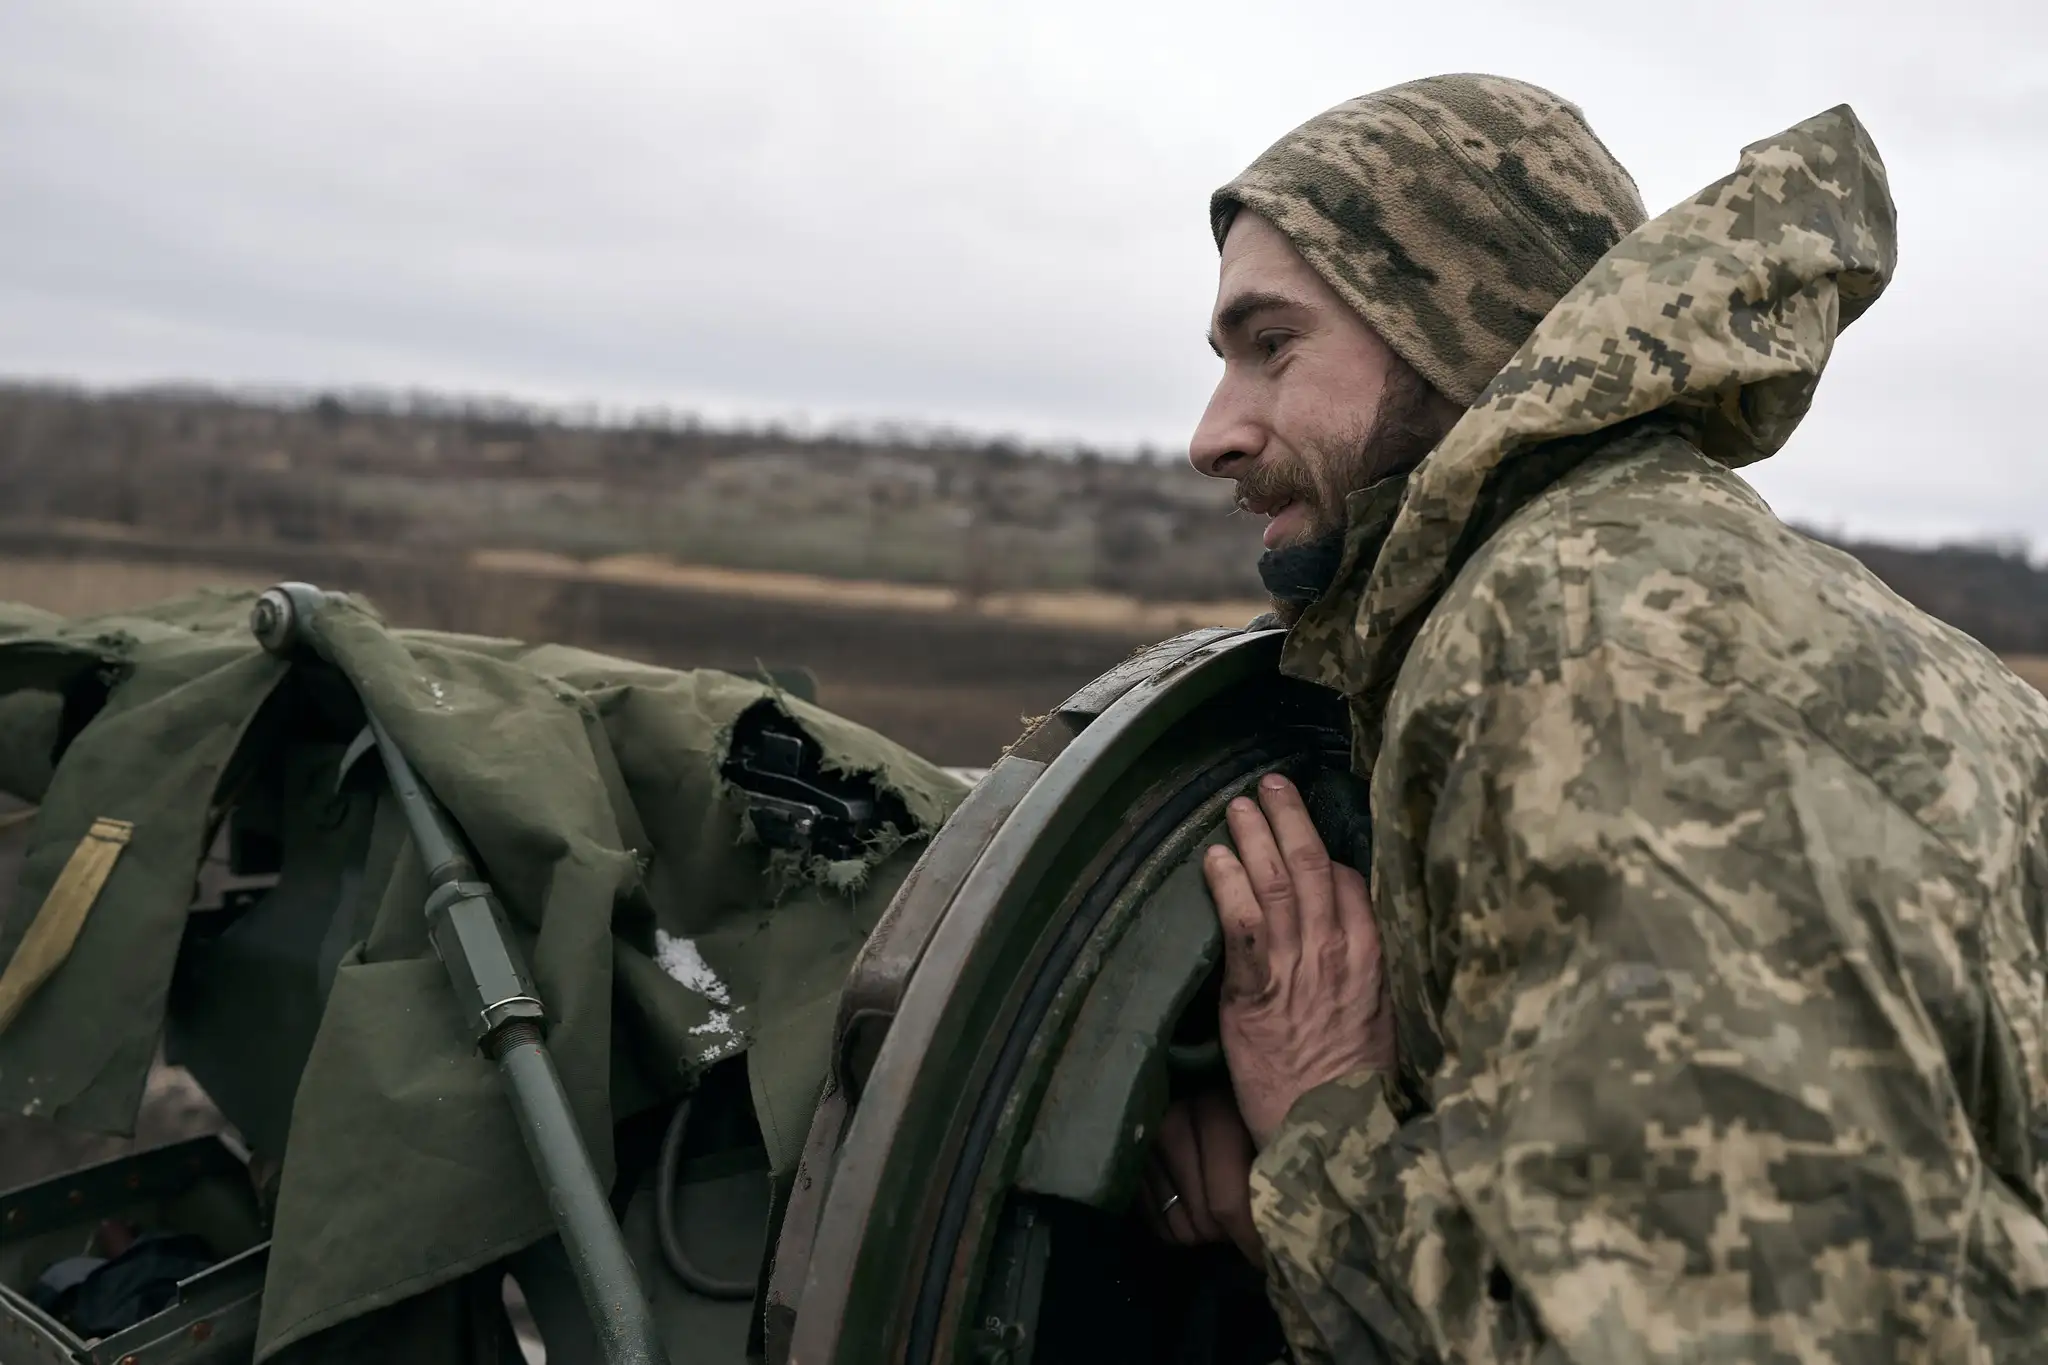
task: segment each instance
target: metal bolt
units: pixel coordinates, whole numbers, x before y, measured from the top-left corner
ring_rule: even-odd
[[[290,598],[283,591],[274,588],[262,593],[252,608],[250,622],[251,632],[262,647],[271,652],[282,652],[289,643],[294,624],[294,610]]]

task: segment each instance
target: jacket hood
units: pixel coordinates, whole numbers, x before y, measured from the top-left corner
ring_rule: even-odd
[[[1210,200],[1211,227],[1220,251],[1238,210],[1249,209],[1275,226],[1331,289],[1436,390],[1464,407],[1471,405],[1544,316],[1597,261],[1646,216],[1638,188],[1574,104],[1539,86],[1495,75],[1464,73],[1428,77],[1362,96],[1325,111],[1284,136]]]
[[[1346,558],[1330,591],[1296,622],[1282,659],[1285,670],[1356,697],[1390,687],[1410,640],[1462,564],[1502,522],[1602,446],[1595,434],[1658,413],[1676,420],[1707,455],[1732,469],[1768,457],[1782,447],[1807,410],[1837,334],[1880,296],[1896,257],[1895,212],[1878,152],[1851,109],[1843,104],[1745,149],[1734,172],[1623,237],[1550,311],[1442,442],[1404,481],[1353,494]]]

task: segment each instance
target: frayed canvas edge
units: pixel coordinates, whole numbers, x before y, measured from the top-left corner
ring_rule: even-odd
[[[906,832],[888,824],[865,842],[861,856],[838,860],[781,849],[768,849],[765,865],[769,910],[780,906],[789,895],[809,884],[832,890],[852,901],[867,886],[877,868],[905,846],[933,838],[939,826],[918,826]],[[834,774],[867,778],[910,810],[913,804],[907,792],[883,770],[847,761],[798,714],[787,691],[767,676],[744,678],[761,689],[761,696],[738,708],[731,719],[718,727],[712,737],[720,795],[742,808],[735,844],[741,847],[761,843],[751,819],[744,814],[751,794],[723,775],[724,764],[730,757],[733,736],[743,718],[757,706],[767,703],[820,747],[822,769]]]

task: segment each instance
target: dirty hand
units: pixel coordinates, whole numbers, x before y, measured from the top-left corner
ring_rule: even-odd
[[[1206,854],[1204,871],[1218,914],[1226,951],[1219,1019],[1221,1039],[1242,1116],[1258,1149],[1269,1143],[1295,1102],[1312,1088],[1362,1069],[1392,1071],[1396,1060],[1392,1013],[1387,1002],[1379,936],[1362,874],[1331,860],[1294,784],[1274,773],[1261,779],[1257,803],[1244,796],[1232,801],[1226,817],[1237,851],[1216,844]]]
[[[1163,1239],[1186,1247],[1230,1240],[1255,1264],[1263,1257],[1249,1208],[1249,1181],[1253,1152],[1250,1136],[1228,1089],[1216,1088],[1173,1103],[1165,1113],[1149,1165],[1141,1177],[1139,1196],[1146,1222]]]

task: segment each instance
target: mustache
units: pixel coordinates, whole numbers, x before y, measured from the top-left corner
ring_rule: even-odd
[[[1316,491],[1311,481],[1305,478],[1302,471],[1286,465],[1259,465],[1248,471],[1236,481],[1235,500],[1238,510],[1248,510],[1251,503],[1270,505],[1285,501],[1293,501],[1314,504]]]

